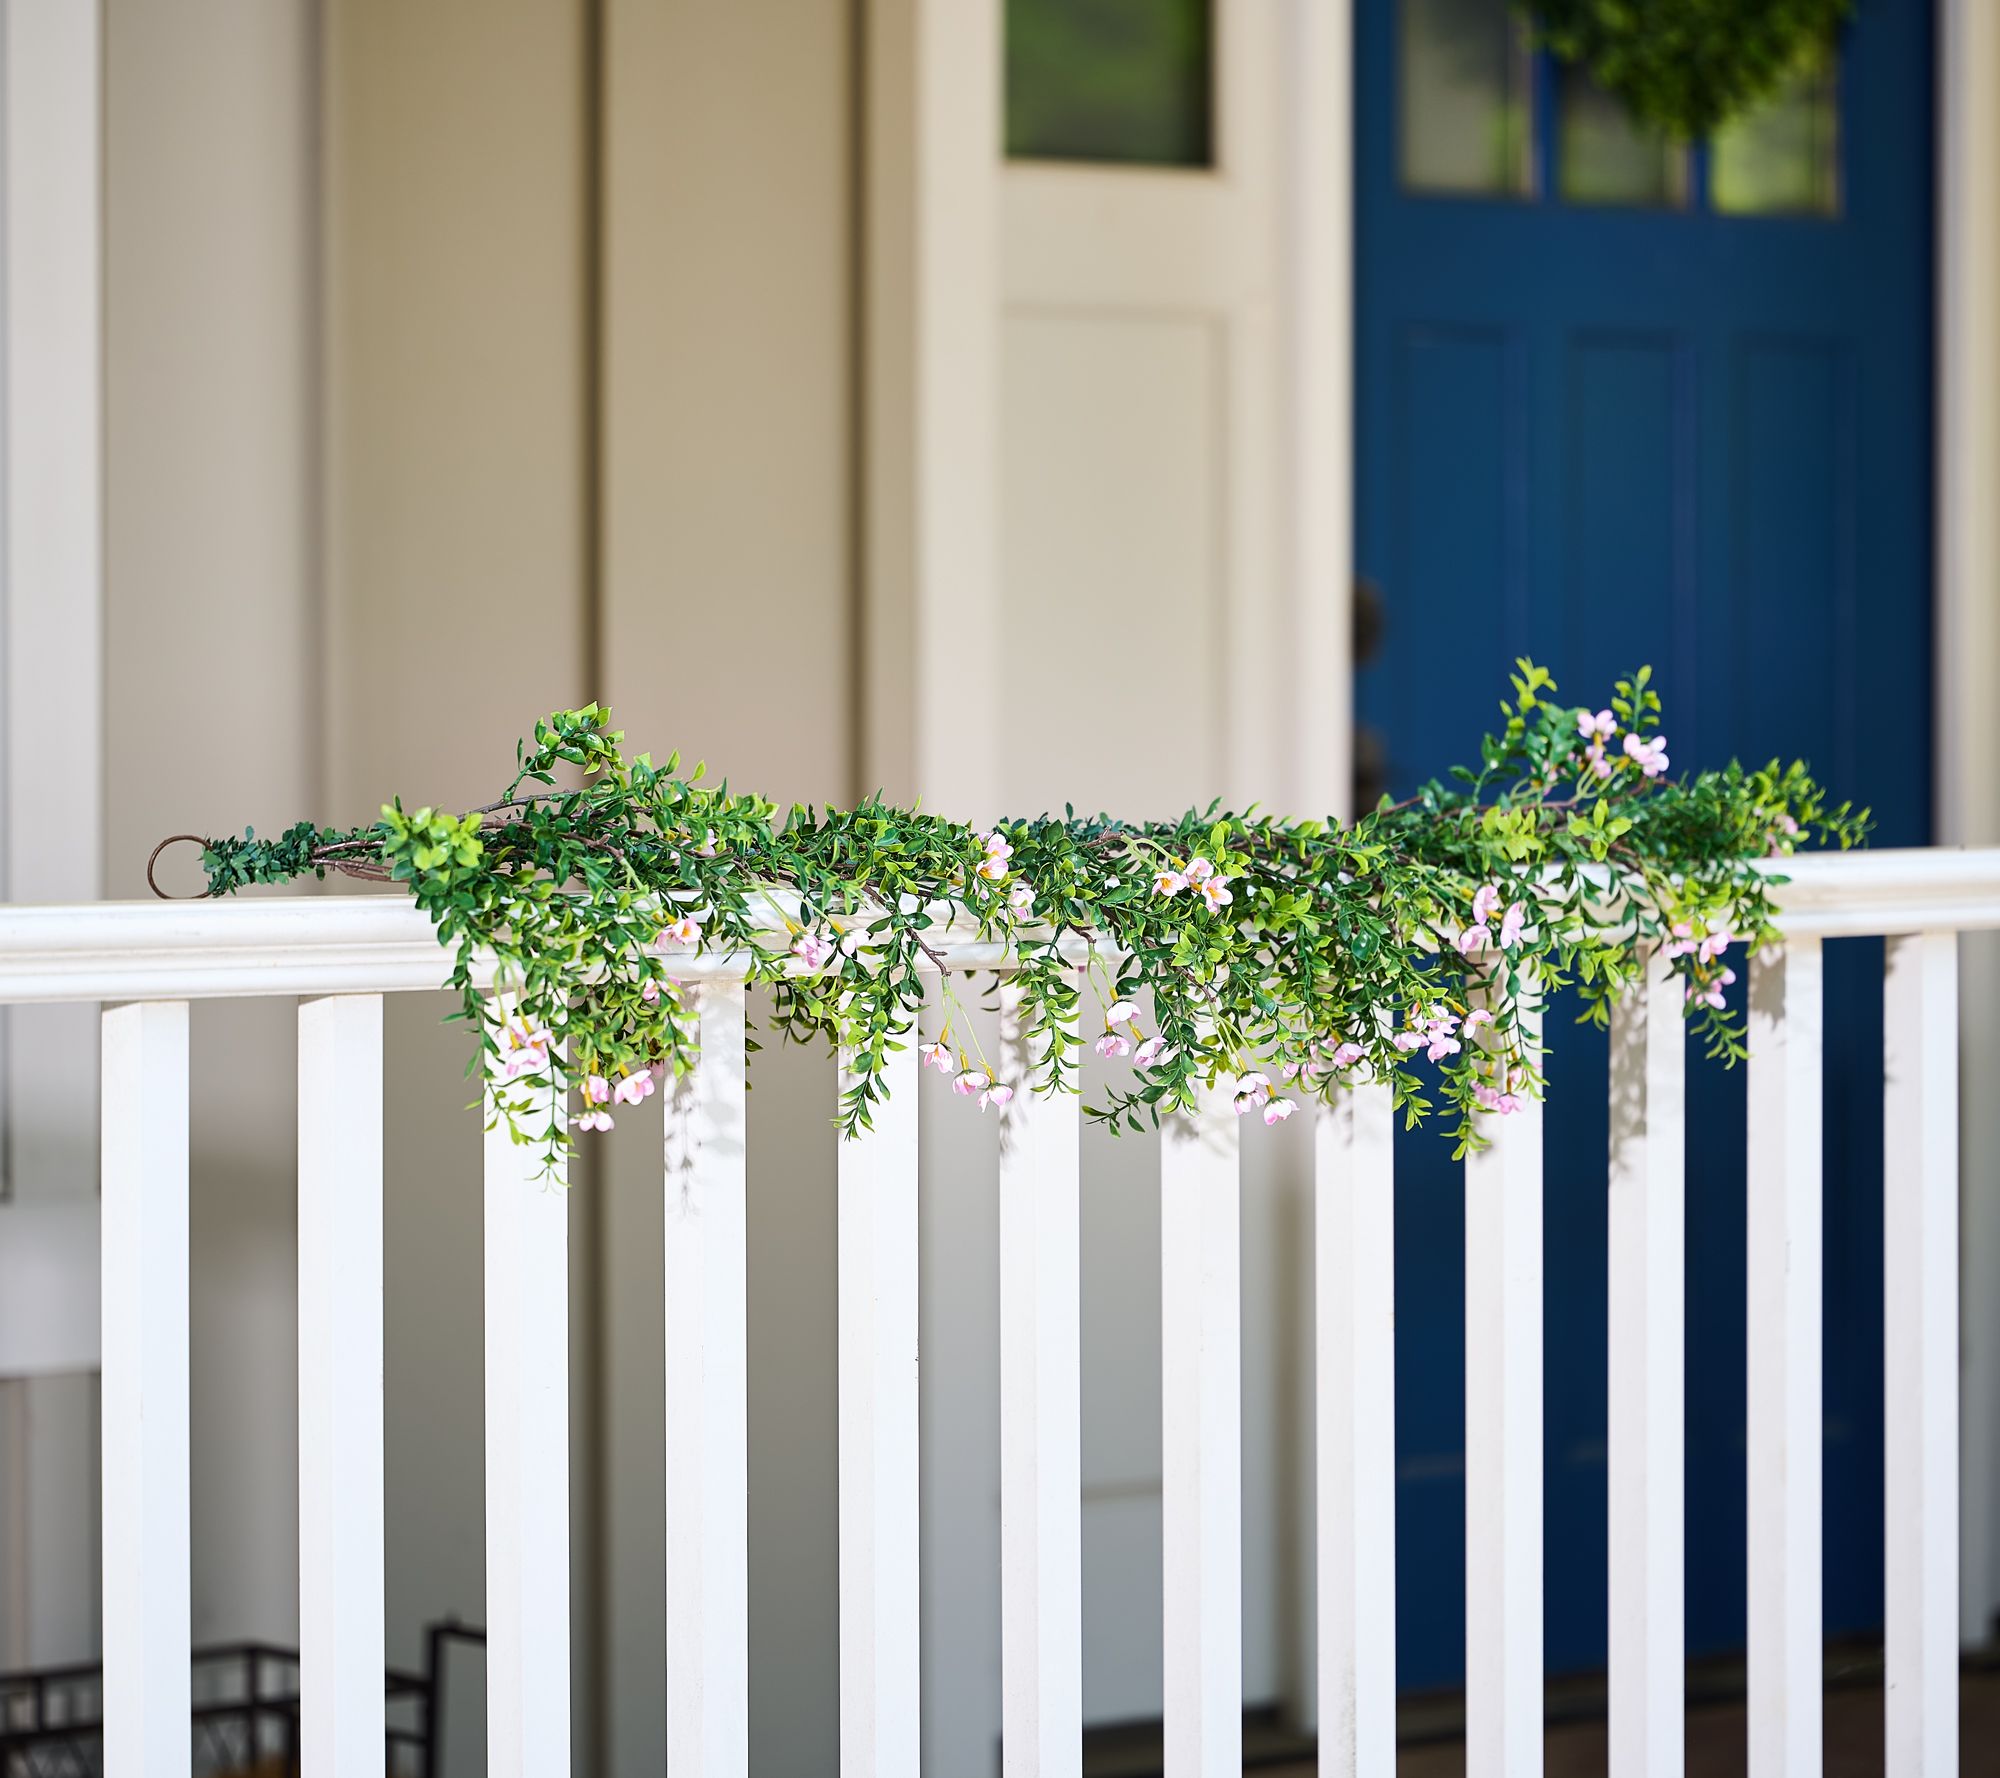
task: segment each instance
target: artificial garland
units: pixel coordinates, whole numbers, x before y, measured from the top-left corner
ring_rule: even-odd
[[[790,1037],[836,1044],[846,1068],[837,1121],[846,1136],[869,1126],[889,1053],[912,1043],[981,1107],[1009,1102],[1017,1086],[1074,1092],[1083,1041],[1128,1069],[1089,1115],[1119,1130],[1149,1127],[1217,1089],[1270,1124],[1364,1076],[1392,1083],[1396,1107],[1414,1124],[1443,1100],[1459,1152],[1484,1141],[1480,1113],[1506,1116],[1543,1090],[1538,1054],[1521,1014],[1526,998],[1573,982],[1597,1024],[1658,944],[1685,983],[1688,1014],[1714,1055],[1732,1063],[1745,1053],[1730,956],[1772,937],[1769,877],[1755,862],[1810,839],[1847,847],[1865,835],[1867,813],[1833,807],[1801,764],[1670,777],[1657,697],[1642,669],[1597,710],[1558,703],[1549,673],[1523,660],[1478,763],[1350,826],[1207,808],[1161,824],[1047,815],[977,829],[873,798],[850,810],[776,806],[642,755],[627,761],[601,707],[552,714],[517,749],[517,773],[499,800],[463,815],[391,803],[372,827],[343,831],[302,822],[278,837],[203,840],[209,895],[331,872],[405,882],[455,958],[450,980],[476,1029],[496,1116],[555,1165],[577,1131],[598,1130],[695,1065],[699,990],[674,975],[694,955],[727,952],[775,994],[774,1024]],[[946,930],[1008,947],[1031,1067],[995,1068],[939,944]],[[1076,1030],[1085,979],[1097,986],[1103,1030]],[[551,1093],[577,1087],[583,1110],[567,1127],[549,1114]],[[474,982],[481,954],[493,961],[493,997]]]
[[[1851,10],[1852,0],[1517,0],[1536,25],[1538,36],[1560,59],[1585,66],[1599,85],[1620,98],[1636,116],[1681,140],[1701,139],[1775,92],[1809,57],[1832,43],[1836,30]]]

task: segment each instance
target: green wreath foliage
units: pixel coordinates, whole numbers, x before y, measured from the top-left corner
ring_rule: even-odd
[[[1815,51],[1831,43],[1853,0],[1516,0],[1536,25],[1538,37],[1565,61],[1584,65],[1601,86],[1621,98],[1636,116],[1683,140],[1699,139],[1768,96]]]
[[[599,706],[540,720],[502,797],[466,814],[393,803],[365,830],[296,825],[273,840],[246,834],[203,842],[209,895],[332,872],[404,882],[450,952],[460,1017],[476,1027],[492,1117],[557,1165],[573,1136],[551,1109],[556,1093],[581,1092],[575,1130],[596,1130],[696,1064],[700,989],[686,977],[722,954],[774,993],[774,1023],[788,1038],[836,1045],[845,1066],[837,1120],[845,1136],[869,1127],[890,1054],[912,1044],[984,1108],[1017,1090],[1076,1091],[1083,1042],[1127,1064],[1090,1116],[1118,1130],[1150,1128],[1216,1090],[1270,1124],[1362,1077],[1388,1081],[1408,1122],[1443,1108],[1460,1154],[1543,1089],[1539,1055],[1521,1011],[1532,997],[1572,983],[1597,1024],[1658,945],[1685,982],[1688,1014],[1713,1055],[1731,1063],[1745,1054],[1732,962],[1773,937],[1766,858],[1812,840],[1847,847],[1865,837],[1867,813],[1832,806],[1801,763],[1670,777],[1657,696],[1642,669],[1598,711],[1560,703],[1548,672],[1523,660],[1477,763],[1346,826],[1209,807],[1164,823],[1046,814],[981,830],[874,797],[849,810],[775,805],[643,754],[629,760]],[[968,1008],[1000,979],[947,968],[946,935],[1007,947],[1030,1064],[989,1061]],[[1084,984],[1095,982],[1104,1030],[1077,1030]]]

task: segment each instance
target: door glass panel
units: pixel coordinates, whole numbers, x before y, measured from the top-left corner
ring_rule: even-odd
[[[1526,28],[1508,0],[1402,0],[1400,60],[1400,167],[1403,184],[1413,190],[1520,196],[1531,194],[1532,57]]]
[[[1765,103],[1719,130],[1712,144],[1710,177],[1712,206],[1717,212],[1742,215],[1795,214],[1834,215],[1839,209],[1838,167],[1839,125],[1837,67],[1830,52],[1803,67]]]
[[[1210,0],[1006,0],[1005,150],[1010,157],[1201,168],[1212,163],[1213,32]]]
[[[1637,123],[1623,102],[1603,89],[1582,69],[1565,65],[1560,74],[1558,189],[1561,198],[1571,203],[1679,207],[1686,203],[1687,152],[1660,132]]]

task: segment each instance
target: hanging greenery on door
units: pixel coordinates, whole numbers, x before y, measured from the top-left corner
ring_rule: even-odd
[[[1538,37],[1562,60],[1583,66],[1600,85],[1623,101],[1637,117],[1684,141],[1705,137],[1773,94],[1787,78],[1825,49],[1852,8],[1852,0],[1517,0],[1536,25]]]

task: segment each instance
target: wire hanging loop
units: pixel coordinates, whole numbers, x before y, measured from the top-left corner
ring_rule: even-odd
[[[164,900],[203,899],[206,891],[190,895],[175,895],[161,888],[156,879],[155,870],[161,855],[171,846],[181,843],[191,843],[206,848],[207,842],[202,835],[183,833],[169,836],[158,843],[149,857],[146,867],[146,882],[157,898]]]

